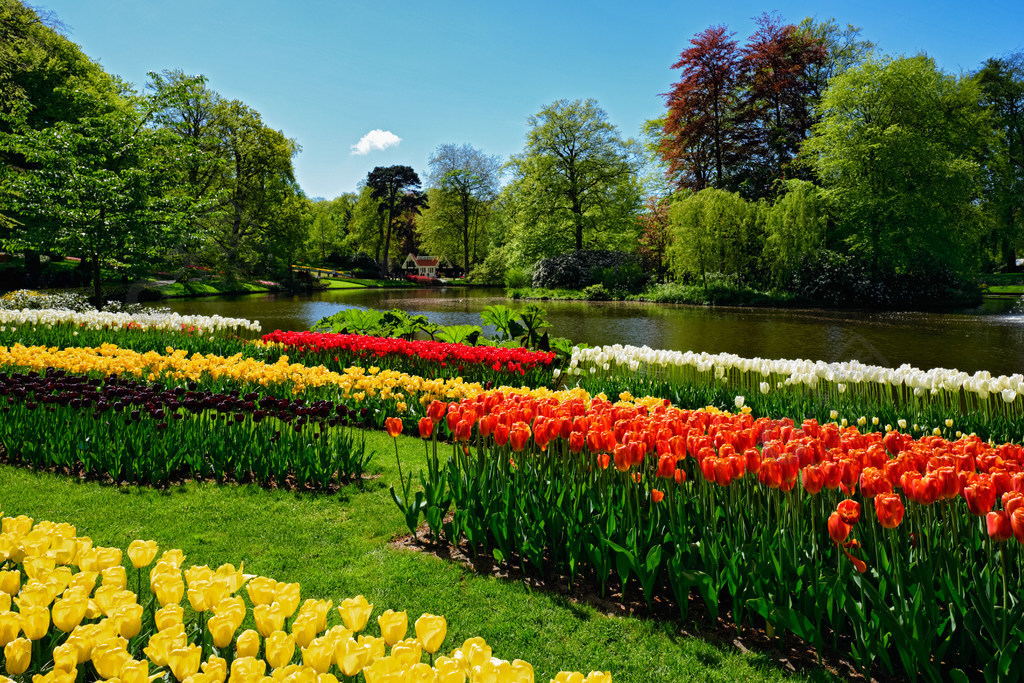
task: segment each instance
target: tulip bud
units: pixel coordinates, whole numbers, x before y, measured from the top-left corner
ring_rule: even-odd
[[[260,680],[264,676],[266,669],[266,661],[259,660],[252,656],[245,656],[243,657],[236,657],[232,662],[230,669],[229,680],[233,682],[238,681]]]
[[[133,603],[124,605],[115,610],[110,616],[112,621],[114,621],[119,635],[129,640],[135,637],[141,630],[143,609],[141,605]]]
[[[532,665],[522,660],[513,660],[511,667],[512,671],[511,679],[512,683],[534,683],[534,671]]]
[[[89,598],[78,595],[55,600],[51,609],[53,624],[61,631],[69,633],[77,627],[85,617],[89,603]]]
[[[10,595],[17,595],[21,587],[21,572],[16,569],[7,571],[0,571],[0,591]]]
[[[235,655],[239,658],[254,658],[258,655],[260,647],[260,635],[255,630],[249,629],[239,635],[236,642]]]
[[[422,657],[422,647],[419,641],[415,639],[406,639],[397,643],[393,646],[390,654],[394,658],[405,668],[409,668],[414,664],[420,662]]]
[[[183,623],[183,609],[181,605],[176,603],[172,603],[155,611],[154,616],[156,626],[158,631],[163,631],[167,629]]]
[[[124,663],[132,658],[125,649],[118,643],[97,644],[93,650],[91,660],[98,674],[104,679],[117,678]]]
[[[190,676],[198,672],[200,667],[202,649],[197,645],[189,645],[184,647],[171,650],[168,654],[168,664],[172,673],[178,681],[183,681]]]
[[[111,586],[122,590],[126,588],[127,582],[126,570],[122,565],[106,568],[101,571],[103,579],[103,586]]]
[[[371,654],[370,649],[361,645],[351,638],[339,640],[334,651],[335,663],[345,676],[354,678],[371,660]]]
[[[271,633],[282,630],[285,618],[285,614],[281,608],[280,604],[275,602],[269,605],[266,604],[258,605],[253,609],[253,615],[255,622],[257,631],[265,638],[269,637]]]
[[[327,672],[333,662],[335,649],[333,644],[328,638],[317,638],[312,641],[307,648],[302,650],[302,655],[303,665],[311,668],[319,674],[323,674]]]
[[[46,636],[49,630],[50,622],[50,612],[47,607],[23,604],[20,611],[21,619],[21,628],[27,638],[32,641],[39,640]]]
[[[224,614],[212,616],[207,622],[207,627],[211,634],[214,646],[220,650],[226,648],[232,641],[236,628],[230,615]]]

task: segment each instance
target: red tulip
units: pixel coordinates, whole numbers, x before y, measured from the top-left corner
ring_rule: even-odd
[[[572,453],[579,453],[583,448],[585,444],[585,439],[582,433],[578,432],[571,432],[568,439],[569,448]]]
[[[444,416],[447,409],[447,404],[438,400],[434,400],[429,405],[427,409],[427,416],[436,424]]]
[[[513,427],[510,433],[510,441],[513,451],[518,452],[523,450],[531,434],[529,426],[522,422],[517,422]]]
[[[837,508],[837,512],[843,522],[851,526],[855,525],[859,522],[861,514],[861,508],[860,503],[851,499],[845,499],[838,504]]]
[[[804,488],[809,494],[814,495],[818,494],[824,486],[824,473],[819,467],[811,465],[802,470],[802,483]]]
[[[996,542],[1004,542],[1014,535],[1011,520],[1004,511],[991,511],[987,513],[986,522],[988,535]]]
[[[1024,544],[1024,506],[1016,508],[1009,516],[1012,532],[1018,542]]]
[[[393,438],[397,438],[402,433],[403,425],[401,418],[390,417],[385,419],[385,428],[388,434]]]
[[[837,512],[832,512],[828,520],[828,531],[831,538],[837,545],[843,543],[847,538],[851,530],[851,526],[842,520],[841,515]]]
[[[894,493],[881,493],[875,496],[875,503],[876,513],[879,521],[882,526],[889,529],[896,528],[902,521],[904,515],[905,509],[901,499],[899,495]]]
[[[995,488],[990,480],[982,476],[979,476],[965,486],[963,494],[971,513],[980,516],[985,514],[993,508],[996,498],[996,492]]]
[[[630,467],[632,463],[630,458],[628,446],[624,444],[620,444],[615,447],[614,452],[614,462],[616,469],[623,472],[627,471]]]
[[[495,444],[499,446],[503,446],[509,441],[510,435],[510,427],[504,423],[499,423],[495,429],[494,436]]]
[[[434,423],[430,417],[424,417],[419,420],[418,424],[419,434],[422,439],[428,439],[433,435]]]
[[[659,503],[663,500],[664,496],[664,492],[663,492],[654,488],[651,492],[652,499],[654,503]]]

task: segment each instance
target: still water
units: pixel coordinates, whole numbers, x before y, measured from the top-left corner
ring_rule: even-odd
[[[616,302],[538,302],[547,312],[552,334],[595,345],[622,343],[668,349],[734,353],[745,357],[796,358],[830,361],[852,360],[892,367],[907,363],[919,368],[952,367],[967,371],[988,370],[995,374],[1024,373],[1024,300],[993,300],[974,310],[957,313],[881,312],[706,307]],[[218,315],[260,320],[263,330],[306,330],[318,320],[346,308],[402,309],[440,324],[481,324],[479,313],[486,306],[499,303],[519,308],[526,303],[507,300],[500,289],[378,289],[336,290],[306,295],[278,295],[272,294],[168,300],[158,304],[183,314]]]

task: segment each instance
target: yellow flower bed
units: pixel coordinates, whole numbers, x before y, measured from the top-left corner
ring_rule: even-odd
[[[164,354],[153,351],[139,352],[107,344],[96,347],[59,348],[16,344],[9,348],[0,346],[0,366],[13,366],[41,371],[49,367],[80,374],[93,373],[104,375],[129,374],[150,381],[167,379],[192,381],[219,380],[262,385],[291,384],[293,393],[299,394],[308,387],[337,386],[344,397],[359,401],[371,398],[404,402],[411,398],[424,405],[434,400],[457,401],[486,393],[481,384],[464,382],[461,378],[431,379],[390,370],[353,366],[340,373],[330,371],[321,366],[310,367],[290,362],[286,355],[273,364],[237,355],[227,357],[196,353],[191,356],[185,351],[168,347]],[[501,387],[500,391],[542,398],[552,397],[559,401],[574,398],[589,399],[589,394],[580,388],[556,392],[546,388],[537,389]]]
[[[89,538],[77,536],[74,526],[21,517],[3,517],[0,541],[0,636],[5,672],[16,680],[37,683],[75,683],[76,679],[147,683],[167,675],[182,683],[338,683],[339,676],[371,683],[534,683],[534,672],[529,662],[497,659],[483,638],[470,638],[448,655],[435,657],[444,643],[447,627],[444,617],[424,613],[414,623],[415,636],[408,636],[408,613],[388,610],[377,617],[380,636],[363,634],[374,607],[361,596],[343,600],[335,611],[331,600],[301,599],[301,585],[248,574],[228,563],[218,568],[184,567],[185,555],[179,549],[160,552],[155,541],[133,541],[126,552],[136,572],[149,566],[149,589],[156,601],[151,611],[141,606],[147,602],[129,588],[121,548],[95,547]],[[610,672],[560,672],[551,683],[611,683]],[[237,632],[250,613],[257,628]],[[43,642],[57,645],[45,652]],[[186,619],[184,600],[191,608]]]

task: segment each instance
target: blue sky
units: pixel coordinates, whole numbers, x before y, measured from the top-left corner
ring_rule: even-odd
[[[929,53],[948,72],[975,70],[986,58],[1024,49],[1024,3],[1017,0],[963,2],[911,0],[840,2],[730,2],[490,1],[414,3],[395,0],[36,0],[36,6],[54,11],[67,28],[67,36],[111,72],[139,86],[147,82],[146,72],[175,68],[206,75],[210,87],[225,97],[239,99],[258,110],[267,124],[299,142],[303,152],[294,160],[298,179],[308,196],[332,197],[353,189],[375,165],[407,164],[424,176],[431,153],[442,143],[467,143],[503,159],[522,150],[529,116],[557,99],[595,98],[625,136],[638,137],[642,122],[662,113],[665,93],[677,78],[671,67],[694,34],[711,25],[726,24],[741,42],[753,31],[753,17],[774,9],[793,24],[808,16],[855,24],[887,54]],[[355,155],[353,147],[371,131],[379,131],[368,138],[397,144]]]

